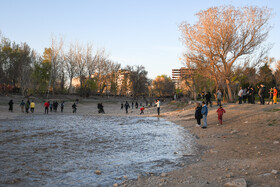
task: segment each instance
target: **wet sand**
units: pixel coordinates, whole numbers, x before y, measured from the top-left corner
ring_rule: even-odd
[[[218,123],[216,111],[218,107],[209,108],[208,123],[208,128],[204,130],[200,128],[195,127],[196,122],[194,119],[194,106],[178,107],[164,103],[161,109],[161,117],[182,126],[191,132],[196,138],[202,154],[197,158],[197,162],[186,166],[185,168],[157,176],[139,176],[137,180],[127,181],[118,185],[123,186],[222,186],[226,183],[241,178],[245,180],[248,186],[279,186],[280,182],[279,174],[280,168],[279,156],[280,154],[279,144],[280,138],[280,104],[274,105],[266,105],[262,106],[257,104],[253,105],[249,104],[225,104],[224,106],[226,113],[223,118],[224,123],[221,127]],[[119,116],[140,116],[140,110],[132,109],[127,115],[124,110],[120,110],[120,104],[119,100],[106,101],[106,99],[102,99],[106,115]],[[83,100],[78,105],[78,113],[85,115],[100,115],[97,111],[97,104],[100,100]],[[0,108],[1,113],[0,120],[12,119],[22,115],[31,115],[21,113],[20,108],[15,105],[14,113],[8,113],[8,105],[3,105],[3,100],[8,100],[8,98],[2,98],[2,104]],[[157,116],[155,107],[146,108],[144,116]],[[35,114],[43,114],[43,104],[36,103]],[[71,102],[65,104],[65,113],[71,113]]]

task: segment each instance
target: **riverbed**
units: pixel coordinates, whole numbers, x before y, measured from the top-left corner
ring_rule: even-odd
[[[103,116],[60,114],[53,114],[51,115],[36,115],[22,116],[12,120],[5,120],[0,122],[0,163],[1,167],[0,174],[0,184],[5,185],[12,184],[20,186],[106,186],[121,182],[126,179],[136,179],[138,175],[145,175],[149,173],[159,174],[180,168],[186,164],[192,162],[195,158],[195,144],[194,139],[190,133],[182,127],[157,117],[124,117]],[[95,174],[96,170],[102,171],[100,175]]]

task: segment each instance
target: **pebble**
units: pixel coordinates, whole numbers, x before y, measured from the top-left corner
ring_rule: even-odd
[[[224,187],[246,187],[247,185],[246,180],[242,178],[238,179],[236,179],[230,182],[227,182],[225,185],[224,183]]]
[[[273,169],[271,172],[273,174],[278,174],[278,171]]]
[[[279,141],[274,141],[273,144],[279,144]]]
[[[128,176],[123,176],[123,178],[127,180],[128,178]]]
[[[102,172],[100,170],[96,170],[95,172],[97,175],[101,175]]]
[[[160,182],[163,183],[167,180],[164,179],[160,179]]]
[[[161,173],[160,177],[161,176],[162,177],[166,177],[168,175],[165,173]]]
[[[112,185],[114,186],[112,187],[118,187],[118,184],[116,183]]]
[[[233,177],[233,173],[228,173],[226,176],[226,178],[230,178]]]
[[[160,187],[164,185],[162,184],[161,182],[159,185]]]
[[[219,151],[212,150],[212,149],[208,152],[213,153],[217,153]]]
[[[235,134],[239,132],[236,130],[234,130],[229,133],[231,134]]]

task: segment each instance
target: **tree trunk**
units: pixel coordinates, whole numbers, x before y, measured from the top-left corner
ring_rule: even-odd
[[[70,96],[70,94],[72,87],[72,78],[71,76],[69,86],[68,93]]]
[[[226,79],[226,85],[228,90],[229,102],[233,102],[234,101],[232,93],[230,80]]]

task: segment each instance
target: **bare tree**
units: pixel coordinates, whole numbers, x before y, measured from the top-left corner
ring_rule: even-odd
[[[52,37],[51,46],[51,73],[50,75],[51,77],[49,81],[48,92],[49,95],[50,86],[52,85],[53,90],[52,92],[54,95],[56,87],[56,83],[57,79],[59,66],[61,66],[62,60],[61,55],[63,44],[63,39],[61,38],[58,44],[56,38]],[[48,98],[48,95],[47,96]]]
[[[84,48],[82,48],[82,46],[80,44],[76,43],[75,50],[76,48],[75,55],[76,69],[78,77],[79,77],[81,89],[83,86],[83,84],[86,77],[86,61]]]
[[[77,72],[76,69],[75,53],[75,49],[73,44],[70,44],[69,49],[67,53],[63,55],[65,63],[65,69],[67,73],[69,80],[69,84],[68,93],[69,95],[72,88],[72,81],[74,77],[75,77]]]
[[[249,7],[239,8],[238,9],[231,6],[226,7],[222,6],[223,7],[216,7],[210,8],[205,11],[200,11],[197,15],[199,20],[196,24],[192,25],[183,22],[180,26],[182,33],[182,38],[187,48],[187,52],[185,54],[187,61],[194,63],[199,67],[206,67],[204,71],[208,71],[210,67],[213,74],[218,74],[225,80],[230,101],[233,101],[233,97],[231,87],[232,70],[235,64],[246,63],[246,59],[250,57],[256,53],[261,51],[262,45],[267,37],[271,27],[267,24],[271,16],[271,11],[266,8]]]

